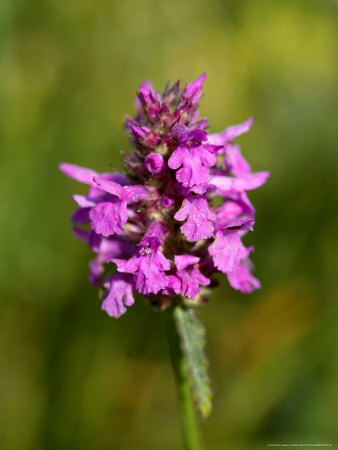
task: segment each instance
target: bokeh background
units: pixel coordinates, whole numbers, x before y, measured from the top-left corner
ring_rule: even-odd
[[[0,6],[0,31],[1,229],[0,284],[1,288],[0,349],[0,449],[5,450],[164,450],[181,449],[180,425],[162,318],[141,297],[120,320],[113,320],[100,311],[97,290],[87,283],[87,267],[90,251],[71,235],[69,218],[74,207],[70,194],[83,192],[83,188],[57,171],[58,161],[66,161],[104,171],[112,165],[121,167],[120,150],[130,148],[122,123],[125,115],[134,113],[133,100],[138,84],[150,77],[159,90],[169,80],[189,81],[205,70],[208,76],[201,105],[202,115],[209,117],[213,133],[255,115],[253,130],[238,140],[254,170],[271,170],[270,182],[250,196],[257,209],[256,229],[245,240],[257,248],[253,258],[263,289],[247,297],[230,290],[225,279],[198,315],[206,326],[208,338],[207,350],[214,393],[214,414],[201,427],[207,450],[251,450],[265,448],[268,443],[327,443],[338,446],[338,325],[337,280],[338,258],[338,69],[337,1],[331,0],[190,0],[186,1],[126,0],[2,0]]]

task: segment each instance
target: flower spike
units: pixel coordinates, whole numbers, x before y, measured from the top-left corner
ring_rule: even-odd
[[[179,295],[194,303],[203,301],[207,286],[216,286],[215,278],[219,272],[225,273],[232,287],[246,294],[260,287],[259,281],[251,274],[252,264],[248,258],[254,248],[244,246],[241,239],[253,227],[255,211],[246,193],[263,185],[269,176],[269,172],[252,172],[235,139],[251,129],[253,117],[238,125],[230,126],[219,133],[207,134],[207,120],[199,117],[198,108],[206,75],[202,74],[198,78],[182,87],[179,82],[168,86],[162,91],[156,91],[149,80],[140,85],[135,101],[136,115],[126,119],[125,125],[134,151],[125,154],[126,173],[100,173],[68,163],[60,163],[60,170],[68,176],[89,186],[88,195],[73,195],[77,208],[72,217],[74,234],[88,244],[96,255],[90,264],[90,281],[94,284],[102,284],[105,289],[101,306],[110,316],[117,318],[126,312],[126,307],[133,304],[135,290],[147,297],[158,309],[172,304],[173,298]]]

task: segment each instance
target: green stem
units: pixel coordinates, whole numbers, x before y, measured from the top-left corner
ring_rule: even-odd
[[[186,450],[200,450],[200,444],[199,433],[194,403],[190,387],[189,380],[184,361],[184,357],[179,335],[177,329],[177,324],[180,319],[181,310],[181,306],[176,306],[170,309],[167,313],[166,327],[170,353],[171,359],[176,381],[181,415],[184,439]]]

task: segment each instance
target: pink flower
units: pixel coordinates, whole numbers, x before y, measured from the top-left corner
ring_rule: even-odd
[[[248,257],[253,248],[245,248],[241,241],[241,231],[251,229],[254,222],[251,218],[238,221],[231,221],[216,233],[216,238],[212,245],[209,248],[210,255],[212,255],[214,264],[217,269],[224,273],[228,273],[232,271],[237,264],[242,260]]]
[[[259,289],[261,286],[259,280],[252,275],[250,271],[251,265],[249,260],[243,260],[242,262],[234,266],[233,271],[228,273],[227,276],[230,284],[234,289],[239,290],[243,293],[250,293],[256,289]]]
[[[106,192],[111,195],[107,201],[99,203],[92,208],[89,215],[93,229],[98,233],[106,237],[116,234],[122,234],[128,219],[127,204],[130,203],[134,203],[147,198],[148,194],[146,190],[143,186],[127,186],[123,187],[115,182],[105,180],[98,177],[94,177],[93,180],[101,190]]]
[[[132,282],[133,282],[133,278],[131,276],[124,274],[115,274],[105,280],[103,284],[106,289],[106,293],[102,302],[101,307],[109,316],[117,318],[126,312],[125,306],[131,306],[134,302]]]
[[[160,251],[160,247],[163,243],[162,238],[166,230],[160,223],[154,222],[149,229],[138,246],[138,250],[133,257],[127,260],[123,260],[113,259],[112,262],[116,263],[118,271],[134,274],[136,287],[141,294],[147,295],[151,293],[157,293],[168,285],[168,276],[163,273],[170,269],[170,261],[164,257],[163,253]]]
[[[175,255],[175,263],[177,271],[177,277],[181,282],[181,291],[184,296],[190,299],[194,299],[200,290],[200,285],[206,286],[210,284],[210,280],[200,272],[199,268],[199,264],[200,258],[196,256],[188,255]]]
[[[158,307],[169,304],[178,295],[200,302],[202,286],[215,286],[218,272],[225,272],[232,287],[246,293],[260,287],[259,281],[251,274],[252,266],[248,256],[254,248],[244,246],[241,239],[253,227],[255,210],[246,193],[263,185],[269,176],[269,172],[253,172],[234,139],[249,130],[253,122],[252,117],[239,125],[227,127],[221,133],[207,134],[207,119],[200,117],[198,107],[206,74],[182,87],[179,82],[168,86],[161,92],[156,91],[149,80],[141,84],[135,101],[136,115],[126,119],[125,124],[133,150],[124,154],[126,174],[111,172],[100,174],[93,170],[62,162],[59,167],[66,175],[89,186],[88,194],[72,196],[77,206],[72,218],[74,234],[87,243],[95,255],[90,264],[89,279],[94,284],[101,284],[105,272],[114,273],[103,280],[105,291],[102,307],[110,316],[119,317],[134,300],[133,294],[135,290],[146,296]]]

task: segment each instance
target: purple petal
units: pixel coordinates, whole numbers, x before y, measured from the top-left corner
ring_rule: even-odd
[[[99,188],[97,184],[92,180],[92,184],[87,195],[87,198],[97,203],[98,202],[106,201],[109,197],[109,194],[103,190]],[[124,186],[130,185],[131,181],[125,176],[121,174],[116,172],[117,173],[106,173],[100,174],[99,178],[103,180],[113,182],[119,185]]]
[[[179,144],[183,143],[185,141],[185,137],[189,134],[190,130],[188,127],[180,123],[178,123],[174,125],[171,131],[172,131],[172,137],[177,140]]]
[[[222,222],[233,219],[240,216],[245,215],[251,217],[255,216],[255,210],[248,197],[245,192],[230,191],[223,194],[227,197],[225,201],[221,206],[217,208],[215,212],[217,217],[217,222]]]
[[[123,190],[122,186],[114,182],[105,180],[105,179],[98,177],[94,177],[93,180],[96,185],[102,190],[114,196],[122,198],[123,196]]]
[[[163,273],[166,270],[170,270],[170,261],[166,259],[160,251],[156,250],[157,251],[152,251],[146,254],[137,254],[127,261],[113,260],[117,265],[118,272],[124,272],[134,274],[135,284],[137,289],[141,294],[146,295],[153,293],[155,294],[168,286],[169,281],[168,276]]]
[[[95,206],[95,202],[92,202],[94,201],[88,199],[86,196],[78,195],[73,195],[73,199],[81,208],[91,207]]]
[[[90,247],[94,252],[99,253],[100,253],[100,248],[102,244],[103,237],[92,230],[90,233],[89,237],[89,241],[88,243]]]
[[[208,183],[209,179],[209,167],[213,166],[216,162],[216,157],[214,153],[209,151],[202,146],[199,147],[187,149],[183,147],[178,147],[173,153],[168,161],[168,166],[172,169],[178,169],[181,165],[183,166],[176,174],[176,178],[184,187],[190,187],[201,184]]]
[[[126,240],[120,237],[115,236],[108,238],[103,238],[102,236],[97,250],[100,255],[101,259],[105,262],[109,262],[113,258],[120,258],[125,259],[130,258],[135,251],[135,247],[130,243]]]
[[[176,169],[180,167],[187,156],[189,151],[185,147],[181,147],[179,146],[173,153],[170,158],[169,157],[168,164],[169,168],[174,169]]]
[[[201,129],[195,129],[191,130],[186,126],[182,124],[178,123],[172,129],[172,137],[177,140],[180,146],[187,148],[196,147],[200,145],[203,141],[207,141],[207,134],[205,130]]]
[[[88,273],[89,280],[92,285],[99,285],[101,282],[101,278],[104,272],[104,266],[99,256],[97,256],[92,260],[90,261],[89,268],[89,275]]]
[[[244,175],[240,177],[233,177],[218,175],[211,176],[210,183],[214,185],[218,188],[218,192],[222,195],[226,195],[226,191],[235,191],[242,192],[248,190],[256,189],[264,184],[269,176],[269,172],[257,172]]]
[[[250,271],[250,267],[249,264],[244,264],[248,261],[245,261],[240,264],[235,265],[233,271],[228,273],[227,277],[230,284],[234,289],[239,290],[243,293],[250,293],[256,289],[261,287],[259,280],[252,275]]]
[[[76,209],[71,218],[72,222],[80,224],[87,224],[91,221],[90,220],[89,216],[91,208],[87,207],[83,207],[85,208],[80,208]]]
[[[183,270],[178,272],[178,275],[181,280],[181,286],[182,294],[186,297],[192,300],[196,297],[200,290],[200,285],[206,286],[210,284],[210,280],[208,278],[201,274],[198,268],[194,268],[189,270]]]
[[[131,184],[131,182],[129,178],[123,174],[122,174],[118,172],[111,172],[107,173],[103,173],[99,175],[101,179],[114,182],[119,184],[122,186],[127,186]]]
[[[229,220],[223,222],[221,226],[217,228],[217,232],[218,230],[219,232],[221,227],[224,231],[229,230],[235,230],[242,231],[253,230],[253,226],[255,222],[254,218],[248,217],[243,217],[239,219],[236,219],[233,218]]]
[[[237,137],[249,131],[253,123],[253,116],[244,122],[238,125],[227,127],[223,132],[215,134],[208,135],[208,142],[215,145],[227,145],[231,141]]]
[[[168,283],[167,287],[162,290],[162,292],[164,295],[175,296],[173,295],[178,295],[181,291],[181,282],[179,278],[175,275],[168,275]]]
[[[75,236],[81,240],[88,244],[89,243],[89,239],[90,231],[80,228],[76,226],[73,226],[72,229]]]
[[[97,253],[97,256],[91,261],[89,271],[89,279],[92,284],[100,284],[102,276],[104,272],[104,264],[110,262],[114,258],[129,258],[135,250],[135,249],[129,242],[122,238],[118,237],[105,238],[93,232],[88,232],[85,230],[87,234],[83,236],[86,243],[87,242],[93,251]],[[78,230],[76,230],[77,234]]]
[[[60,163],[59,168],[65,175],[78,181],[87,184],[92,184],[93,177],[98,175],[96,172],[90,169],[81,167],[79,166],[62,162],[64,163]]]
[[[213,257],[213,261],[218,270],[224,273],[228,273],[234,270],[235,265],[239,264],[240,261],[248,256],[252,248],[245,248],[241,241],[238,229],[229,231],[218,231],[214,242],[209,248],[209,254]]]
[[[116,274],[112,276],[107,278],[104,283],[104,287],[106,288],[106,292],[101,307],[109,316],[119,318],[123,313],[127,312],[125,306],[131,306],[134,302],[132,283],[132,279],[129,275],[121,274]]]
[[[206,198],[203,196],[189,194],[187,198],[185,199],[181,208],[174,216],[175,219],[181,221],[187,217],[187,221],[181,228],[182,233],[186,236],[189,241],[196,241],[200,239],[206,239],[212,236],[214,229],[213,221],[217,218],[209,208]]]
[[[131,186],[127,186],[123,188],[123,198],[129,203],[134,203],[149,198],[149,193],[147,189],[143,186],[139,185],[133,185]]]
[[[216,188],[215,186],[210,184],[204,183],[205,184],[200,184],[192,187],[190,190],[190,192],[201,195],[207,193],[209,193],[215,190]]]
[[[92,228],[94,229],[97,234],[100,234],[106,237],[110,236],[114,234],[122,234],[124,230],[124,226],[126,225],[128,218],[126,204],[127,203],[123,200],[116,199],[109,202],[100,203],[91,210],[89,214]]]
[[[153,221],[155,222],[152,222],[139,245],[141,246],[146,245],[148,245],[149,239],[152,238],[157,238],[158,242],[158,247],[163,244],[163,240],[162,240],[164,235],[169,232],[169,228],[161,222],[157,221]]]
[[[139,265],[139,256],[137,253],[129,259],[127,260],[123,259],[119,259],[113,258],[110,262],[116,263],[118,272],[134,274],[138,269]]]
[[[199,262],[200,260],[200,258],[196,256],[190,255],[177,255],[174,257],[175,263],[175,265],[178,271],[186,269],[188,266],[193,265]]]
[[[142,294],[147,295],[151,293],[155,294],[161,290],[167,287],[169,281],[168,276],[163,273],[165,271],[170,269],[170,261],[166,259],[162,253],[158,249],[155,253],[151,253],[147,255],[140,257],[139,268],[138,272],[135,273],[135,282],[137,290]]]
[[[110,194],[120,198],[130,203],[139,201],[148,198],[149,194],[147,190],[144,186],[138,185],[125,186],[123,187],[116,183],[111,181],[108,181],[98,177],[94,177],[94,181],[100,189]]]
[[[210,285],[210,280],[203,275],[201,273],[197,265],[200,259],[200,258],[195,256],[185,254],[187,255],[175,255],[175,263],[177,270],[177,276],[181,281],[181,290],[183,295],[188,298],[194,299],[200,290],[200,285]]]
[[[251,172],[251,168],[249,164],[241,154],[240,147],[237,145],[231,145],[229,144],[226,149],[225,160],[227,168],[234,176],[239,176],[245,175]]]

